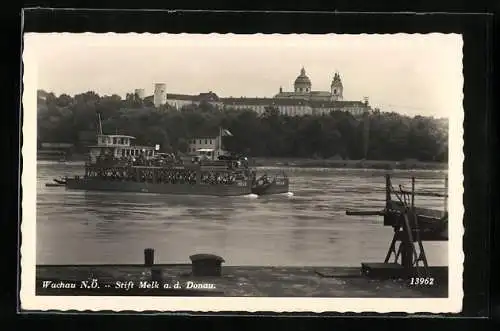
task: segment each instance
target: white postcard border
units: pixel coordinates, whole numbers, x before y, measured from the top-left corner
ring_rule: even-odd
[[[36,243],[36,138],[37,62],[36,49],[30,46],[37,33],[24,34],[24,50],[23,55],[24,75],[23,80],[24,88],[22,99],[24,110],[22,128],[22,169],[21,180],[22,200],[21,241],[20,310],[25,311],[107,311],[212,312],[311,312],[315,313],[328,312],[369,312],[384,313],[395,312],[418,313],[456,313],[461,311],[463,295],[463,266],[464,256],[462,245],[464,229],[462,220],[464,212],[463,201],[463,111],[449,118],[449,220],[449,239],[448,243],[449,281],[448,298],[276,298],[242,297],[127,297],[36,296],[35,291]],[[450,100],[450,108],[463,109],[462,100]],[[463,42],[461,35],[453,34],[461,50]],[[450,83],[463,85],[463,75],[460,71],[461,80]],[[279,33],[271,35],[279,38]],[[413,34],[406,34],[410,39]]]

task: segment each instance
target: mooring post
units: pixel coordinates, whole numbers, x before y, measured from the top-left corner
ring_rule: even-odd
[[[154,249],[150,248],[146,248],[144,251],[144,262],[145,266],[150,267],[151,276],[151,280],[156,281],[161,281],[162,279],[162,271],[160,267],[155,267],[154,264]]]
[[[386,173],[385,178],[385,187],[386,193],[385,200],[384,221],[384,225],[388,226],[389,225],[394,225],[393,222],[393,218],[389,212],[391,208],[390,201],[391,203],[391,182],[390,175]],[[394,226],[394,231],[396,231],[396,229]]]
[[[219,256],[212,254],[196,254],[190,256],[192,263],[192,276],[200,276],[221,277],[222,271],[221,264],[225,262],[223,258]]]
[[[412,187],[411,194],[412,194],[411,199],[411,204],[412,210],[414,209],[415,205],[415,178],[413,175],[411,178],[412,183]]]
[[[405,233],[401,242],[401,259],[402,265],[404,268],[406,272],[411,272],[411,271],[413,267],[413,256],[414,254],[413,249],[414,249],[412,244],[409,239],[408,235]]]
[[[146,248],[144,251],[144,262],[145,266],[152,267],[154,264],[154,249],[150,248]]]
[[[385,175],[386,183],[386,206],[387,210],[389,208],[389,204],[391,199],[391,182],[390,175],[388,174]]]

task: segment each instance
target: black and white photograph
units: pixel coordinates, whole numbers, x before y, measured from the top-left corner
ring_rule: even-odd
[[[463,232],[463,112],[462,37],[458,34],[246,34],[26,33],[24,37],[23,64],[22,182],[21,309],[32,310],[251,312],[409,312],[450,313],[462,310]]]

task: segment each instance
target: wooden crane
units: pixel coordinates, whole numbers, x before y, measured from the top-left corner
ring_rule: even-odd
[[[367,275],[378,274],[388,276],[406,277],[413,275],[420,277],[427,277],[431,273],[423,245],[423,241],[448,241],[448,235],[447,188],[448,190],[447,177],[445,181],[445,193],[415,192],[415,177],[411,178],[411,191],[404,190],[402,186],[394,190],[390,175],[386,175],[386,194],[385,209],[378,211],[346,211],[346,215],[367,216],[384,216],[384,225],[393,227],[394,235],[383,263],[362,263],[362,272]],[[431,196],[444,198],[444,211],[415,207],[415,196]]]

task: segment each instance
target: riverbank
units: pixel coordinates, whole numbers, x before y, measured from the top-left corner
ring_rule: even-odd
[[[419,170],[448,170],[448,164],[440,162],[422,162],[414,160],[402,161],[363,160],[347,160],[325,159],[314,159],[282,158],[261,158],[257,157],[252,159],[256,166],[285,167],[301,167],[305,168],[309,167],[320,168],[339,168],[362,169],[385,169],[389,170],[396,169]]]
[[[271,167],[287,167],[310,168],[337,168],[360,169],[377,169],[394,170],[398,169],[403,170],[448,170],[448,163],[438,162],[422,162],[415,160],[398,161],[376,160],[349,160],[327,159],[292,158],[252,157],[252,162],[254,166]],[[82,154],[73,154],[72,156],[67,158],[66,160],[72,162],[82,162],[86,160],[86,156]],[[59,159],[46,159],[49,160],[56,161]]]

